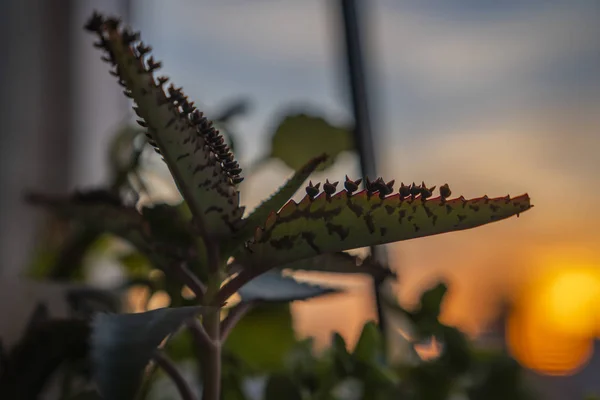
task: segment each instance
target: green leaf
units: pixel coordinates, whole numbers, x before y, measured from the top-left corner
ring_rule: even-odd
[[[309,160],[325,152],[330,158],[325,162],[320,164],[318,170],[323,170],[333,164],[340,153],[354,149],[351,131],[347,128],[335,126],[322,117],[303,114],[293,114],[285,117],[276,129],[272,136],[270,157],[279,159],[294,170],[299,170]]]
[[[126,184],[129,174],[137,170],[140,164],[142,150],[144,146],[136,146],[136,140],[140,137],[143,132],[139,127],[129,125],[125,125],[119,129],[112,139],[109,148],[109,165],[111,169],[111,187],[116,190],[120,189]]]
[[[340,273],[361,274],[365,274],[370,275],[379,280],[395,275],[390,269],[370,257],[362,259],[344,252],[339,252],[335,253],[328,253],[319,255],[280,266],[278,268],[283,269]]]
[[[100,392],[104,398],[114,400],[130,400],[134,397],[137,390],[145,367],[164,338],[178,329],[185,320],[199,314],[205,309],[201,307],[183,307],[181,308],[165,308],[138,314],[99,314],[93,319],[91,341],[91,354],[94,376]]]
[[[160,65],[151,58],[139,55],[140,43],[136,40],[129,40],[131,32],[127,30],[119,30],[115,23],[109,20],[102,24],[96,32],[100,37],[100,46],[109,53],[110,62],[117,68],[115,72],[126,86],[128,95],[133,98],[137,106],[136,113],[144,120],[143,124],[147,126],[150,142],[162,155],[183,197],[188,204],[201,230],[207,234],[216,237],[228,236],[235,232],[243,213],[239,205],[239,193],[236,189],[236,184],[241,182],[239,165],[233,160],[233,156],[223,144],[223,137],[202,114],[197,111],[180,90],[172,86],[168,90],[168,96],[155,78],[152,71]],[[101,18],[97,14],[94,18]]]
[[[251,238],[255,231],[265,220],[271,212],[278,211],[296,192],[306,180],[317,168],[321,164],[327,159],[327,155],[323,154],[312,159],[297,170],[291,178],[275,193],[271,197],[260,204],[248,217],[243,220],[244,226],[236,237],[245,242]]]
[[[251,309],[237,324],[227,338],[224,344],[225,350],[234,354],[250,367],[260,372],[271,372],[280,371],[284,366],[284,356],[295,346],[296,341],[289,303],[269,303],[258,305]]]
[[[46,207],[64,218],[72,219],[98,231],[109,233],[120,237],[130,242],[137,247],[143,249],[147,248],[147,240],[149,233],[149,228],[142,216],[135,208],[123,205],[119,198],[107,191],[101,190],[92,190],[85,192],[81,192],[69,197],[51,196],[39,194],[28,194],[27,199],[31,204]]]
[[[98,393],[94,390],[90,390],[88,391],[82,392],[75,395],[69,398],[68,400],[103,400],[99,393]]]
[[[447,286],[443,283],[438,283],[436,286],[426,291],[422,294],[420,303],[421,303],[420,313],[425,314],[433,318],[438,318],[440,314],[441,310],[441,305],[444,297],[447,291]]]
[[[353,353],[354,358],[368,364],[379,364],[383,362],[384,354],[384,343],[379,329],[375,322],[371,321],[365,324],[362,331]]]
[[[237,98],[239,99],[230,100],[226,105],[221,107],[221,108],[215,117],[215,121],[222,123],[226,123],[233,119],[247,114],[250,110],[252,106],[250,99],[246,98]]]
[[[250,281],[240,288],[238,292],[242,302],[289,302],[299,300],[304,300],[324,295],[338,292],[338,290],[308,283],[300,282],[290,276],[283,276],[280,271],[274,270],[270,270],[258,276]]]
[[[281,400],[283,399],[298,400],[303,400],[299,386],[289,377],[281,373],[277,373],[270,376],[266,386],[264,400]]]
[[[526,211],[531,207],[529,198],[527,194],[514,198],[490,198],[485,197],[468,200],[461,198],[446,200],[440,197],[426,200],[407,198],[401,199],[398,194],[382,198],[372,192],[362,191],[353,195],[344,190],[331,196],[323,192],[313,199],[308,195],[299,203],[291,200],[277,213],[273,213],[267,218],[263,228],[256,230],[254,238],[247,245],[247,251],[239,257],[242,264],[250,264],[262,268],[277,266],[322,254],[399,241],[472,228],[510,217]]]
[[[395,299],[384,296],[383,299],[386,304],[391,310],[404,316],[413,324],[419,337],[423,339],[428,339],[433,335],[440,335],[444,327],[438,320],[441,310],[441,306],[445,295],[447,291],[447,287],[443,282],[438,284],[422,293],[419,308],[415,311],[409,311],[400,306]]]
[[[354,362],[350,354],[347,349],[345,341],[341,335],[336,332],[333,336],[331,348],[331,354],[332,352],[334,366],[340,376],[345,376],[351,373],[354,366]]]

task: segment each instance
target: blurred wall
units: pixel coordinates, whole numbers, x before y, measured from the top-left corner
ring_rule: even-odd
[[[124,120],[128,109],[117,85],[105,83],[111,78],[97,51],[91,45],[94,38],[83,31],[83,25],[95,7],[128,18],[129,1],[103,1],[103,2],[59,0],[5,0],[0,3],[0,28],[6,44],[4,57],[0,58],[0,175],[0,277],[4,279],[17,277],[26,263],[35,239],[36,226],[43,214],[23,203],[23,191],[28,190],[56,193],[64,193],[76,186],[101,185],[106,178],[105,149],[116,121]]]

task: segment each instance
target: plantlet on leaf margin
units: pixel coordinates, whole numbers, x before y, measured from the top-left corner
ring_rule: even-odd
[[[244,303],[232,313],[236,318],[221,322],[219,309],[247,283],[274,268],[303,269],[301,261],[327,254],[476,227],[516,215],[531,208],[528,195],[502,198],[449,199],[450,191],[447,185],[440,187],[440,197],[432,198],[434,187],[401,184],[398,194],[393,194],[394,179],[386,183],[381,177],[373,181],[365,179],[365,190],[357,191],[361,180],[352,181],[346,176],[343,190],[336,192],[338,182],[325,181],[320,193],[320,183],[306,185],[306,196],[298,203],[290,199],[325,159],[324,155],[308,161],[271,197],[244,219],[236,185],[241,182],[241,169],[220,134],[184,94],[181,89],[171,85],[165,94],[163,87],[169,79],[163,77],[155,78],[153,74],[162,64],[149,55],[150,47],[140,42],[140,35],[119,27],[119,20],[94,14],[85,27],[100,38],[95,46],[105,51],[105,59],[115,68],[111,72],[136,104],[134,109],[157,151],[162,155],[191,213],[197,230],[199,262],[206,264],[208,278],[196,286],[199,306],[186,309],[174,308],[155,312],[115,317],[99,316],[94,325],[92,346],[101,381],[100,390],[111,394],[111,400],[127,399],[126,393],[115,393],[120,378],[112,373],[110,366],[119,363],[106,357],[126,355],[128,350],[139,351],[141,339],[127,333],[136,332],[152,338],[137,359],[129,376],[139,376],[157,343],[184,323],[192,332],[201,351],[203,400],[216,400],[220,398],[222,340],[249,305]],[[273,286],[278,281],[286,290],[249,297],[258,301],[292,301],[331,292],[323,288],[305,288],[293,279],[273,271],[265,276]],[[123,212],[110,198],[93,202],[77,202],[77,213],[66,213],[87,223],[98,216],[98,209],[118,213]],[[95,222],[120,236],[136,238],[130,228],[145,226],[143,215],[131,215],[137,225],[131,226],[104,219]],[[339,263],[336,272],[356,272],[360,266],[354,262]],[[228,276],[226,262],[233,255],[238,273]],[[181,268],[182,281],[198,279],[189,271]],[[101,349],[119,350],[108,355]],[[42,198],[39,203],[56,206]],[[151,241],[152,231],[142,237]],[[178,268],[176,263],[161,268]],[[305,269],[317,269],[307,263]],[[329,258],[344,261],[342,256]],[[366,273],[369,263],[363,263]],[[128,391],[136,389],[129,384]],[[202,324],[197,318],[202,314]]]

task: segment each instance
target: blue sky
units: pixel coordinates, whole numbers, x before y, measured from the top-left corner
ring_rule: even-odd
[[[467,326],[488,315],[499,295],[511,295],[530,274],[545,267],[539,255],[570,251],[600,261],[595,246],[600,237],[595,231],[600,218],[593,195],[600,195],[594,181],[600,166],[600,33],[600,3],[595,1],[415,1],[371,0],[368,13],[373,104],[381,170],[385,177],[406,181],[449,182],[456,194],[501,196],[529,191],[536,208],[527,216],[471,232],[429,238],[389,247],[403,278],[402,295],[410,300],[427,284],[442,276],[452,281],[450,319]],[[266,151],[265,144],[276,114],[291,104],[308,104],[337,121],[350,120],[341,56],[336,2],[311,0],[297,1],[255,1],[146,0],[134,2],[136,13],[133,21],[164,63],[164,71],[193,98],[210,109],[240,95],[254,99],[253,113],[238,123],[243,161],[250,161]],[[291,171],[272,168],[248,179],[244,200],[252,206]],[[347,156],[327,174],[335,178],[357,173],[355,158]],[[463,312],[477,298],[483,311]],[[573,193],[586,192],[574,202]]]

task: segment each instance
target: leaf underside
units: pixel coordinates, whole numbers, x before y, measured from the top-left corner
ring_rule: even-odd
[[[388,243],[472,228],[517,215],[531,208],[530,200],[527,194],[516,197],[489,198],[485,197],[467,200],[462,197],[450,200],[439,197],[425,200],[418,198],[402,198],[397,194],[383,198],[365,190],[351,195],[345,190],[331,196],[323,192],[314,199],[307,195],[298,203],[291,200],[277,213],[272,213],[267,219],[263,227],[256,229],[254,239],[248,243],[241,261],[264,269],[321,254]]]
[[[171,86],[166,95],[162,86],[166,80],[162,78],[155,79],[153,72],[160,64],[145,56],[150,50],[138,41],[139,36],[126,30],[120,31],[114,21],[108,20],[100,25],[90,27],[101,37],[98,45],[108,52],[108,59],[116,68],[114,74],[118,76],[120,83],[126,87],[127,95],[133,99],[137,105],[136,112],[146,126],[151,143],[164,158],[182,195],[190,207],[196,222],[205,233],[214,237],[227,236],[235,232],[243,213],[239,205],[239,193],[236,188],[236,184],[241,182],[239,165],[234,161],[233,156],[220,134],[204,116],[200,113],[180,90]]]
[[[92,325],[91,346],[91,357],[93,364],[94,377],[100,392],[104,398],[114,400],[130,400],[134,397],[140,382],[143,370],[152,357],[155,350],[165,337],[177,330],[185,320],[201,313],[201,307],[182,307],[180,308],[165,308],[143,313],[131,314],[100,314],[95,317]]]
[[[394,273],[387,267],[378,263],[369,256],[363,260],[357,257],[344,252],[337,252],[335,253],[326,253],[279,266],[278,268],[299,271],[310,271],[334,273],[364,274],[373,276],[376,280],[381,280],[388,277],[394,276]]]
[[[282,275],[280,271],[274,270],[270,270],[258,276],[250,281],[240,288],[238,292],[242,302],[288,302],[300,300],[305,300],[324,295],[338,292],[339,290],[318,285],[298,281],[292,277]]]
[[[106,191],[99,190],[79,192],[71,196],[55,196],[36,194],[27,195],[27,201],[34,205],[47,207],[62,217],[70,219],[102,232],[106,232],[125,239],[137,247],[144,250],[148,250],[149,227],[141,215],[135,208],[123,205],[117,197]]]

